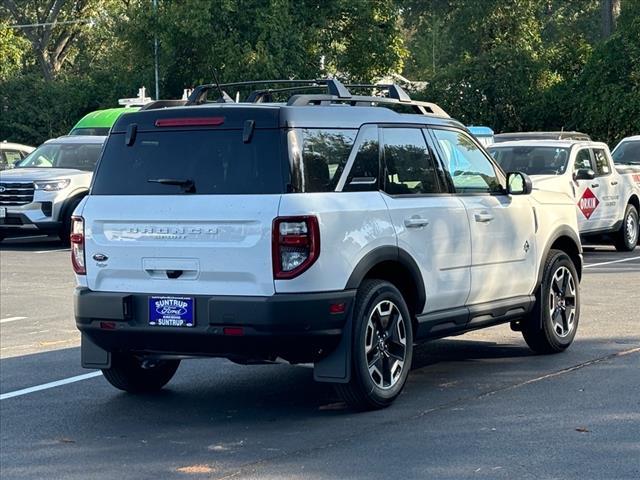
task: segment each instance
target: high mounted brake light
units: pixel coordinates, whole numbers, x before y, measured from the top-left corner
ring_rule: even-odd
[[[177,118],[159,119],[155,121],[155,127],[169,127],[192,126],[218,126],[224,124],[224,117],[195,117],[193,118]]]
[[[74,272],[79,275],[86,275],[85,249],[84,222],[82,217],[73,216],[72,219],[72,225],[70,237],[71,249],[71,259]]]
[[[302,216],[300,217],[280,217],[275,219],[273,223],[272,240],[272,250],[273,272],[275,279],[290,279],[298,276],[311,267],[320,254],[320,236],[318,220],[315,216]]]

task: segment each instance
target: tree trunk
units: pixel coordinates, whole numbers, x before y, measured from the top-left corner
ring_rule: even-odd
[[[621,0],[601,0],[602,33],[604,39],[610,37],[615,30],[617,19],[620,13],[620,6]]]

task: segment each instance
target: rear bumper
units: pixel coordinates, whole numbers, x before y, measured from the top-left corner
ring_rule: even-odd
[[[97,292],[78,287],[73,298],[77,328],[99,347],[109,352],[129,352],[170,356],[218,356],[247,361],[281,357],[293,362],[307,362],[319,360],[338,344],[345,325],[350,317],[355,297],[355,290],[317,293],[279,294],[267,297],[219,296],[195,296],[195,327],[161,327],[148,325],[148,294],[136,294]],[[225,327],[242,327],[242,335],[231,335],[225,334]],[[332,304],[344,304],[344,313],[329,313]]]

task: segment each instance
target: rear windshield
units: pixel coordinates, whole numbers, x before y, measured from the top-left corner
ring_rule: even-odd
[[[125,133],[111,133],[94,180],[92,195],[165,195],[190,193],[201,194],[262,194],[283,193],[286,181],[283,177],[280,131],[274,129],[255,130],[249,142],[244,143],[242,130],[201,130],[138,132],[132,146],[125,145]]]
[[[548,147],[535,146],[537,147],[521,146],[523,147],[489,147],[488,150],[505,172],[510,172],[519,171],[531,175],[559,175],[565,172],[567,165],[570,152],[568,148]]]
[[[103,136],[108,136],[110,129],[110,127],[78,127],[80,128],[75,128],[68,134],[73,136],[80,135]]]

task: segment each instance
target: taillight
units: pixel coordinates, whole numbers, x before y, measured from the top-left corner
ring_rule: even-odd
[[[224,124],[224,117],[197,117],[193,118],[175,118],[159,119],[155,121],[155,127],[170,127],[193,126],[218,126]]]
[[[318,220],[313,216],[305,216],[303,217],[280,217],[275,219],[273,223],[272,242],[272,249],[273,271],[275,279],[291,279],[306,271],[317,259],[320,253],[320,236]]]
[[[73,269],[76,274],[81,275],[86,274],[85,257],[84,221],[82,217],[77,217],[72,217],[72,222],[70,238],[71,248],[71,257]]]

